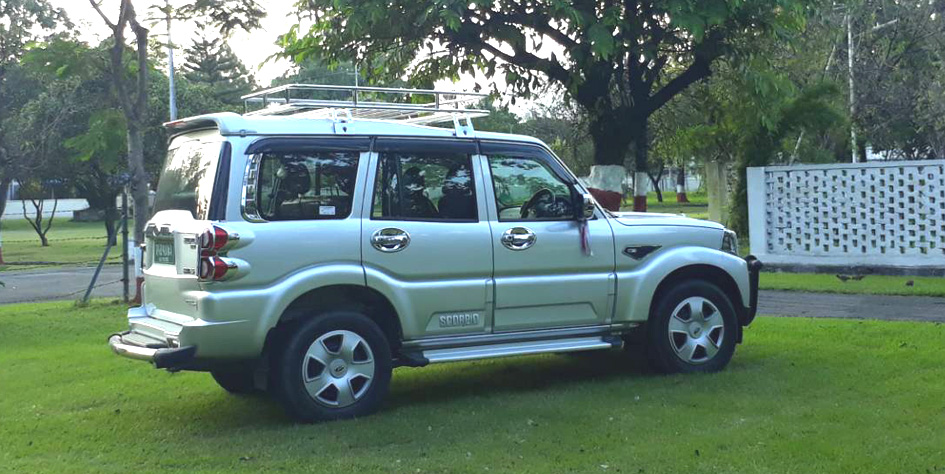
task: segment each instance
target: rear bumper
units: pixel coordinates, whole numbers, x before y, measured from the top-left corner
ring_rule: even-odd
[[[140,340],[133,337],[130,330],[123,333],[111,335],[108,340],[109,347],[117,355],[132,359],[151,362],[156,368],[173,370],[183,368],[189,365],[195,357],[197,350],[196,346],[176,347],[162,346],[155,344],[143,345]]]
[[[115,354],[127,358],[151,362],[157,368],[173,370],[196,370],[235,360],[251,359],[259,356],[253,324],[246,320],[224,321],[209,321],[155,309],[153,305],[129,308],[128,313],[129,330],[109,336],[108,345]]]
[[[763,267],[763,263],[754,256],[750,255],[745,258],[748,266],[749,278],[749,302],[743,323],[744,327],[748,325],[754,320],[757,312],[759,287],[759,277],[760,271]]]

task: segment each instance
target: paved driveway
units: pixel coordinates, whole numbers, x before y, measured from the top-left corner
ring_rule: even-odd
[[[868,319],[930,321],[945,322],[945,298],[935,297],[869,295],[853,295],[818,293],[807,293],[783,291],[761,291],[759,295],[759,314],[766,315]]]
[[[48,300],[74,300],[82,297],[94,273],[95,267],[68,267],[45,270],[33,270],[6,272],[0,273],[0,281],[5,282],[5,287],[0,287],[0,304],[4,304]],[[120,297],[122,293],[122,271],[120,265],[107,265],[103,268],[91,297]],[[134,274],[132,269],[129,273],[133,283]],[[134,285],[129,289],[134,297]]]
[[[945,322],[945,298],[926,297],[869,295],[850,295],[777,291],[761,291],[759,299],[759,314],[773,316],[823,317],[842,318],[857,318],[891,320],[911,320]],[[0,275],[0,279],[6,283],[6,288],[0,288],[0,304],[62,299],[72,300],[81,298],[94,272],[94,267],[74,267],[51,270],[39,270],[16,272],[6,272]],[[91,297],[120,297],[122,293],[122,274],[120,265],[107,265],[102,271]]]

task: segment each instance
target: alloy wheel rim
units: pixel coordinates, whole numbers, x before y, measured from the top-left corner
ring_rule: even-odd
[[[669,321],[669,342],[675,353],[682,361],[692,364],[703,364],[713,359],[722,347],[725,335],[724,321],[721,313],[711,301],[703,297],[696,296],[688,298],[679,303],[673,311]]]
[[[326,333],[317,338],[309,347],[304,356],[302,367],[302,378],[305,389],[311,398],[321,405],[332,408],[342,408],[354,404],[368,392],[374,378],[375,362],[372,350],[366,340],[356,333],[346,330],[338,330]]]

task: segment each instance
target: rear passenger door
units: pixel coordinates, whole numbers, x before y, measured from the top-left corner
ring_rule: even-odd
[[[382,293],[393,303],[401,318],[405,339],[454,334],[473,334],[491,332],[492,316],[491,280],[492,274],[492,247],[484,200],[474,177],[481,176],[480,164],[475,160],[476,146],[471,141],[378,138],[373,146],[363,217],[361,246],[367,284]]]

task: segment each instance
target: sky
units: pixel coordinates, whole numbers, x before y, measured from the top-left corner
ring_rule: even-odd
[[[291,62],[284,60],[270,61],[263,66],[264,61],[279,50],[274,44],[278,35],[286,31],[293,20],[289,16],[294,0],[271,0],[266,2],[260,2],[267,10],[267,17],[262,20],[262,28],[249,33],[242,31],[236,31],[229,40],[230,46],[254,75],[260,85],[268,85],[272,79],[281,75],[291,66]],[[110,35],[110,30],[92,7],[88,0],[51,0],[51,4],[64,9],[80,33],[81,39],[93,44],[102,41]],[[175,62],[179,65],[183,60],[183,49],[191,44],[196,34],[196,25],[192,22],[175,22],[172,26],[172,39],[175,46]],[[150,35],[166,42],[167,28],[162,18],[161,21],[147,21],[146,25],[150,30]],[[103,0],[102,9],[113,22],[117,16],[118,0]],[[153,18],[160,13],[152,10],[138,11],[139,16]],[[172,6],[181,6],[190,2],[178,0],[171,0]],[[149,2],[137,1],[136,8],[141,8]],[[157,0],[162,6],[164,0]]]
[[[250,32],[238,30],[228,40],[230,47],[252,73],[260,86],[268,86],[271,80],[283,74],[293,66],[290,61],[283,59],[265,61],[280,49],[274,43],[279,35],[285,32],[294,21],[293,6],[296,0],[269,0],[258,2],[267,10],[267,16],[263,19],[261,28]],[[77,28],[81,39],[95,45],[107,38],[112,33],[87,0],[49,0],[52,5],[64,9]],[[172,26],[172,39],[175,46],[175,63],[178,69],[183,62],[183,50],[191,44],[197,33],[196,23],[177,21]],[[135,1],[139,15],[150,19],[144,25],[150,29],[151,36],[165,43],[167,36],[166,23],[157,11],[152,9],[142,10],[143,6],[157,3],[163,6],[165,0]],[[472,91],[477,80],[483,85],[491,82],[481,75],[473,76],[463,76],[457,83],[442,81],[435,84],[436,89],[460,91]],[[119,0],[96,0],[102,2],[102,9],[112,22],[117,16]],[[525,114],[533,102],[520,100],[510,107],[517,114]],[[171,0],[171,5],[177,7],[191,2],[185,0]],[[504,83],[503,77],[497,77],[496,82]],[[508,104],[510,96],[501,101]]]

